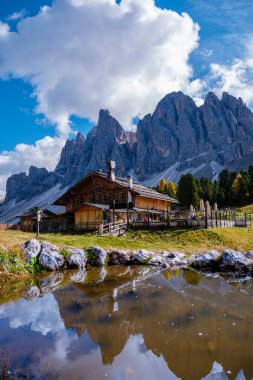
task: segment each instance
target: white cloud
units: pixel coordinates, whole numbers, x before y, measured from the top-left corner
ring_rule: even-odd
[[[0,21],[0,38],[8,36],[9,32],[9,28],[8,24],[4,23]]]
[[[208,81],[209,86],[211,86],[214,92],[218,95],[225,91],[237,97],[240,97],[249,105],[253,103],[253,68],[248,61],[238,59],[227,65],[215,64],[210,64],[211,72]]]
[[[210,72],[207,78],[206,82],[206,86],[213,91],[219,96],[224,91],[229,93],[237,97],[241,97],[249,106],[253,106],[253,38],[250,38],[247,44],[247,49],[244,57],[239,59],[235,59],[230,63],[226,64],[222,64],[212,63],[210,66]]]
[[[12,14],[7,17],[7,20],[11,21],[15,21],[21,19],[26,16],[27,13],[25,9],[20,10],[22,11],[12,13]]]
[[[124,0],[118,5],[115,0],[54,0],[52,7],[43,7],[38,15],[20,21],[17,28],[17,33],[8,33],[7,38],[0,40],[0,75],[4,76],[9,73],[19,78],[25,78],[33,84],[38,101],[38,112],[44,113],[48,119],[57,124],[59,133],[67,136],[70,131],[69,117],[73,114],[96,121],[100,108],[108,108],[115,117],[125,126],[129,126],[133,117],[140,116],[152,111],[162,96],[171,91],[182,90],[194,95],[191,91],[196,91],[196,86],[191,84],[192,69],[188,62],[189,55],[198,45],[198,27],[187,14],[180,15],[175,12],[157,8],[153,0]]]
[[[65,142],[65,138],[57,137],[54,138],[47,136],[42,139],[37,141],[36,141],[34,145],[23,144],[19,144],[16,146],[14,151],[5,151],[0,154],[0,197],[5,195],[5,187],[7,178],[12,174],[25,171],[28,172],[30,166],[33,165],[39,167],[44,167],[49,170],[53,170],[59,158],[61,150]]]

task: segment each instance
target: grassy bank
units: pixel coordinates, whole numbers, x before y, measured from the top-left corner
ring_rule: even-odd
[[[98,245],[106,249],[115,248],[134,250],[142,248],[155,251],[170,250],[176,250],[191,254],[212,248],[219,250],[226,248],[231,248],[244,251],[253,250],[253,229],[241,228],[221,228],[209,230],[195,230],[141,231],[130,231],[119,237],[107,237],[99,238],[96,233],[82,234],[65,234],[61,233],[55,234],[42,234],[39,239],[48,241],[58,246],[72,246],[80,248],[87,248],[93,245]],[[12,250],[18,245],[26,240],[36,236],[30,233],[25,233],[17,231],[0,231],[0,244]]]

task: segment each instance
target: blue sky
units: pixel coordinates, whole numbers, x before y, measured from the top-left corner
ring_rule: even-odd
[[[31,47],[25,35],[24,20],[34,17],[35,21],[29,28],[38,34],[43,32],[40,28],[40,18],[36,17],[42,6],[53,4],[52,20],[60,23],[64,15],[64,3],[69,0],[1,0],[0,13],[0,22],[9,26],[9,31],[20,34],[20,42],[15,45],[8,32],[9,43],[0,44],[0,121],[1,131],[4,138],[0,139],[0,175],[7,176],[6,165],[8,166],[8,174],[22,169],[22,158],[20,151],[16,156],[16,146],[21,143],[31,145],[48,136],[56,139],[73,135],[79,129],[85,136],[95,122],[98,109],[109,106],[122,123],[129,124],[129,117],[142,116],[147,111],[151,112],[156,100],[164,93],[162,89],[151,102],[148,97],[141,102],[138,109],[130,102],[131,94],[125,94],[121,103],[113,99],[107,102],[108,95],[101,90],[101,96],[96,97],[96,82],[87,84],[88,98],[82,102],[83,89],[86,85],[85,74],[92,64],[94,68],[98,62],[87,63],[86,70],[82,74],[82,89],[68,88],[68,81],[61,83],[60,79],[55,88],[58,92],[52,94],[49,86],[45,88],[52,73],[43,73],[43,67],[38,70],[39,64],[33,65],[33,56],[26,55],[27,61],[23,69],[22,43],[25,51],[34,51],[39,54],[33,44],[42,42],[40,36],[30,36]],[[208,90],[217,90],[218,95],[223,90],[228,90],[236,96],[243,96],[248,104],[252,107],[253,97],[251,99],[253,77],[252,72],[253,46],[253,4],[252,0],[211,0],[155,0],[155,6],[174,11],[181,15],[185,11],[193,22],[200,27],[199,31],[183,17],[179,18],[178,34],[179,41],[176,46],[181,50],[180,37],[185,44],[182,29],[192,46],[183,48],[177,59],[182,59],[182,81],[176,77],[178,73],[174,73],[175,79],[166,88],[181,89],[196,99],[203,98]],[[92,57],[97,53],[96,41],[110,39],[114,42],[115,34],[110,35],[110,30],[116,25],[109,25],[107,19],[105,29],[109,36],[90,36],[97,39],[90,47],[88,43],[83,45],[86,50],[87,56]],[[115,59],[106,66],[111,79],[125,64]],[[150,56],[150,50],[142,52],[141,41],[133,55],[137,62],[141,56]],[[49,34],[48,39],[48,50],[52,49],[48,62],[53,62],[52,57],[58,50],[57,40],[51,47]],[[98,74],[97,86],[100,87],[105,77],[98,70],[93,73]],[[125,118],[124,107],[128,95],[130,105],[125,108],[133,108]],[[125,69],[127,80],[131,81],[132,69],[126,65]],[[24,171],[32,161],[28,159],[28,149],[25,157]],[[4,150],[10,153],[3,153],[5,166],[1,166],[1,154]],[[162,32],[162,28],[167,27],[165,22],[160,31],[154,28],[158,37]],[[103,14],[101,3],[95,12]],[[98,28],[103,21],[95,16]],[[44,164],[43,160],[36,159],[35,164]],[[144,3],[151,4],[151,0],[142,0],[142,8]],[[131,17],[134,18],[135,9],[132,5]],[[102,58],[106,62],[108,58],[105,52]],[[161,82],[164,71],[156,81]],[[136,94],[136,81],[132,86]],[[1,72],[1,62],[4,62],[4,68]],[[109,83],[114,91],[115,83]],[[89,102],[94,97],[95,105]],[[88,12],[94,12],[91,5]],[[65,116],[64,104],[68,110]],[[76,25],[74,38],[78,32]],[[78,82],[78,72],[74,78]],[[140,0],[131,0],[139,4]],[[83,30],[80,25],[80,37]],[[0,195],[2,190],[0,177]],[[61,97],[61,104],[56,103]],[[43,51],[42,61],[46,55]],[[165,18],[160,14],[163,23]],[[155,52],[155,41],[152,47]],[[66,61],[72,60],[70,55]],[[122,75],[117,83],[121,83]],[[16,159],[21,163],[17,166]],[[45,12],[45,18],[50,13]],[[171,17],[171,23],[176,21]],[[167,38],[165,33],[161,38]],[[127,44],[127,39],[121,45]],[[149,72],[146,78],[153,74]],[[168,61],[172,58],[168,54]],[[137,64],[136,71],[140,69]],[[114,97],[120,97],[120,93]],[[3,53],[1,58],[1,48]]]

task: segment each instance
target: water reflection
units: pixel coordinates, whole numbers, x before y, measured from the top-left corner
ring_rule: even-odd
[[[45,278],[41,278],[25,291],[26,298],[0,306],[0,345],[7,348],[12,369],[22,368],[29,379],[101,379],[106,378],[114,380],[140,379],[166,379],[209,380],[234,379],[238,376],[237,380],[249,379],[253,377],[253,334],[252,319],[253,305],[252,301],[253,289],[250,283],[231,284],[220,278],[210,278],[190,271],[178,272],[162,272],[158,274],[149,268],[131,267],[110,267],[106,268],[95,268],[85,273],[52,274]]]

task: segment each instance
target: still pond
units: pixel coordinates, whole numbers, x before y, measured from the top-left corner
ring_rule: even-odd
[[[152,380],[156,379],[171,380],[181,379],[188,380],[253,379],[253,284],[250,280],[235,282],[216,276],[209,276],[189,271],[159,272],[143,267],[109,267],[107,268],[93,268],[85,274],[72,272],[44,275],[27,283],[5,284],[0,286],[0,378],[7,379],[24,379],[99,380],[103,379],[118,380]]]

